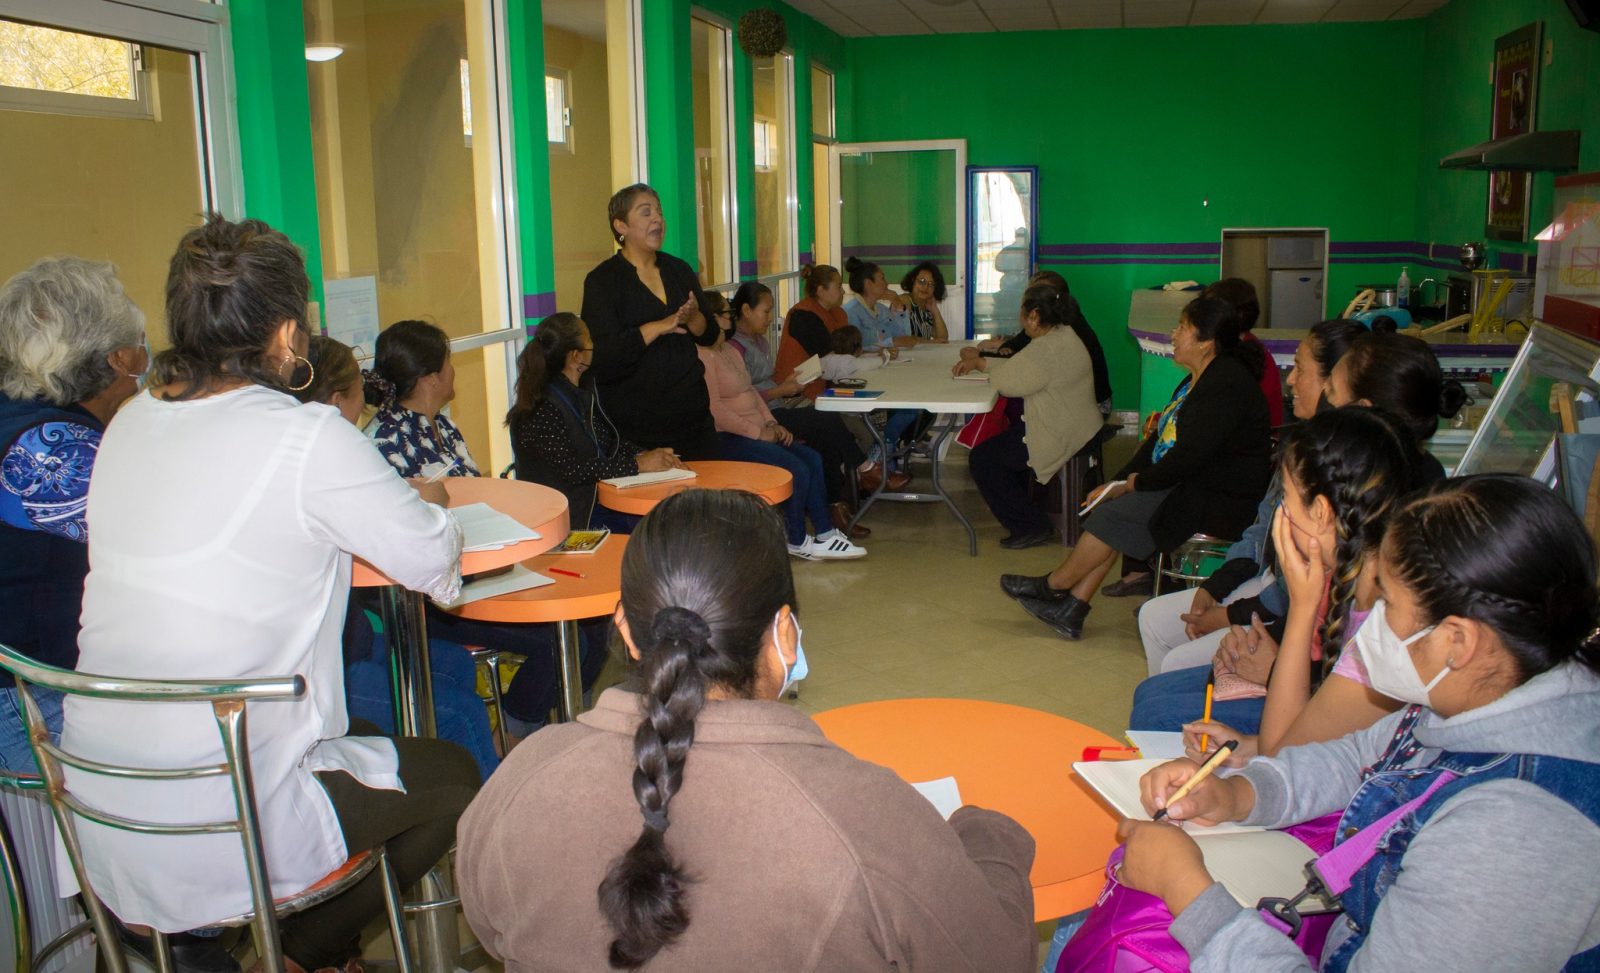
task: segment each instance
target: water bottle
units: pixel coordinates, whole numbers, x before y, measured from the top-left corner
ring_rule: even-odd
[[[1396,308],[1409,308],[1409,303],[1411,288],[1411,282],[1407,272],[1408,267],[1404,266],[1398,279],[1396,291]]]

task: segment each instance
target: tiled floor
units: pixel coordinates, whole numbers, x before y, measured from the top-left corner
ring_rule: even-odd
[[[879,503],[863,518],[874,534],[864,541],[869,557],[853,562],[793,562],[810,675],[802,685],[799,706],[813,713],[845,705],[887,698],[953,696],[1017,704],[1068,717],[1121,738],[1133,689],[1147,673],[1134,614],[1142,599],[1096,597],[1082,641],[1068,642],[1028,615],[997,587],[1001,572],[1045,574],[1068,553],[1058,543],[1015,553],[997,545],[1004,533],[988,511],[967,474],[965,449],[953,447],[942,471],[957,502],[978,529],[978,557],[968,556],[965,532],[943,504]],[[1114,470],[1136,442],[1121,438],[1107,445],[1108,463]],[[600,681],[607,686],[622,677],[621,667],[612,663]],[[1040,924],[1041,957],[1055,924]],[[920,488],[929,480],[926,464],[912,467]],[[385,944],[373,942],[373,952],[382,954]]]

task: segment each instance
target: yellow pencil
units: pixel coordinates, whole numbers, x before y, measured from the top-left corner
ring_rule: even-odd
[[[1209,723],[1211,719],[1214,687],[1213,683],[1208,680],[1206,687],[1205,703],[1202,721]],[[1209,734],[1203,732],[1200,743],[1200,751],[1203,753],[1209,749]]]
[[[1152,821],[1159,821],[1167,816],[1167,809],[1185,797],[1229,757],[1238,746],[1238,741],[1230,740],[1220,746],[1216,753],[1206,760],[1197,772],[1187,780],[1179,788],[1166,802],[1166,806],[1157,811],[1152,817]]]

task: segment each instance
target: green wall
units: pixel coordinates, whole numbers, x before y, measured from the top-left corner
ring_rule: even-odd
[[[1580,171],[1600,171],[1600,33],[1580,30],[1562,0],[1455,0],[1426,19],[1423,54],[1429,69],[1422,74],[1421,144],[1418,160],[1417,239],[1451,245],[1483,239],[1489,174],[1438,169],[1438,158],[1489,138],[1491,113],[1490,74],[1495,38],[1542,19],[1552,58],[1542,66],[1536,126],[1542,130],[1581,129]],[[1529,239],[1549,222],[1553,174],[1534,174]],[[1490,250],[1518,254],[1534,252],[1534,244],[1490,244]]]
[[[1217,276],[1216,244],[1224,226],[1328,226],[1334,241],[1413,241],[1420,137],[1413,120],[1421,115],[1423,21],[1376,23],[979,34],[850,40],[854,140],[965,138],[969,165],[1037,165],[1039,170],[1041,264],[1065,274],[1107,349],[1118,406],[1133,408],[1138,402],[1137,346],[1125,333],[1130,290],[1178,279],[1210,280]],[[1333,264],[1327,299],[1330,313],[1337,313],[1360,281],[1397,277],[1399,262]],[[1142,255],[1129,244],[1212,244],[1188,256],[1169,246]],[[1063,245],[1078,245],[1076,253],[1048,252]]]

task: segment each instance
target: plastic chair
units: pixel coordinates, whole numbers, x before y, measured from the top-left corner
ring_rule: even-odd
[[[65,670],[43,664],[0,644],[0,667],[13,673],[24,707],[32,746],[55,820],[109,973],[127,973],[127,961],[108,910],[92,890],[76,827],[78,817],[115,829],[153,835],[238,834],[251,887],[253,910],[212,923],[217,926],[251,926],[256,950],[266,971],[284,970],[277,920],[337,896],[376,869],[381,873],[397,967],[404,973],[414,969],[403,925],[406,908],[383,846],[355,854],[337,869],[300,893],[273,900],[257,816],[246,736],[246,701],[293,700],[305,692],[304,676],[228,681],[186,680],[130,680]],[[37,684],[67,695],[134,703],[206,702],[211,705],[223,746],[225,762],[197,767],[147,768],[108,764],[66,751],[52,741],[28,686]],[[230,820],[176,824],[132,819],[83,803],[68,787],[63,767],[91,774],[132,780],[169,781],[224,777],[231,781],[237,815]],[[175,968],[166,935],[152,929],[157,961],[163,971]],[[426,903],[413,907],[420,912],[450,903]]]
[[[1209,576],[1209,572],[1201,570],[1206,559],[1223,557],[1234,542],[1198,532],[1169,554],[1164,552],[1158,556],[1154,581],[1154,596],[1163,594],[1164,580],[1168,578],[1182,582],[1184,588],[1192,588]]]

